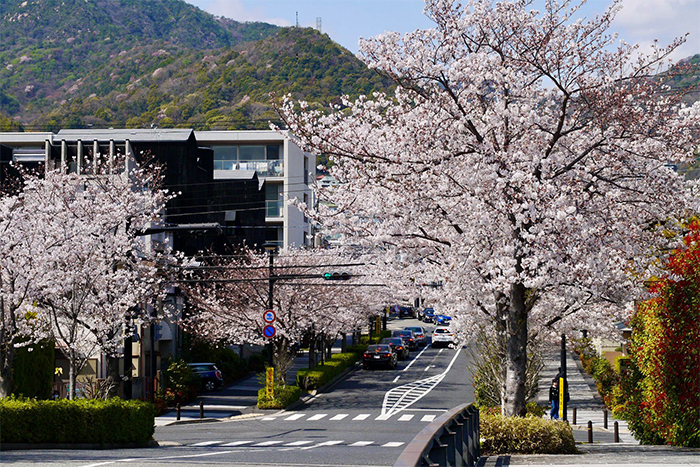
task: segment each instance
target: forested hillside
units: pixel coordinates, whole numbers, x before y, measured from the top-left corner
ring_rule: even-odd
[[[63,127],[190,127],[201,129],[266,128],[269,120],[277,118],[269,104],[269,93],[291,93],[319,105],[326,105],[345,93],[354,96],[388,88],[390,84],[325,35],[309,28],[281,28],[263,23],[242,23],[210,15],[181,0],[3,0],[0,4],[0,130],[14,130],[19,125],[26,130],[53,130]]]

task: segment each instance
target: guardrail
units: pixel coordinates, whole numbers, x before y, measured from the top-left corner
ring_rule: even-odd
[[[465,466],[474,467],[479,459],[480,434],[479,429],[479,410],[472,404],[464,404],[454,408],[436,419],[428,425],[408,444],[395,463],[393,467],[438,466]]]

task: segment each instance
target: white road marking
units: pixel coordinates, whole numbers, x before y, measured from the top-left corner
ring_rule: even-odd
[[[264,421],[272,421],[276,420],[276,417],[265,417],[260,420]]]
[[[404,444],[403,442],[388,442],[381,446],[384,447],[398,447]]]
[[[304,441],[299,441],[291,442],[284,445],[286,446],[300,446],[313,443],[313,441],[306,440]]]
[[[309,418],[308,417],[308,421],[317,421],[322,419],[328,415],[329,414],[317,414],[313,416]]]
[[[221,445],[227,447],[240,446],[240,445],[253,443],[253,441],[236,441],[228,443]]]
[[[358,415],[352,419],[354,421],[359,420],[359,421],[367,419],[372,414],[364,414],[364,413]]]
[[[445,349],[444,348],[440,348],[439,353],[438,351],[438,355],[442,353]]]
[[[425,415],[421,418],[421,422],[432,422],[436,417],[436,415]]]
[[[383,401],[381,415],[375,420],[387,420],[393,415],[406,409],[422,398],[435,388],[447,375],[460,353],[460,349],[456,350],[452,359],[443,373],[397,387],[390,390],[386,393]]]
[[[306,414],[300,413],[296,413],[284,419],[286,421],[292,421],[297,420],[303,417]]]
[[[397,382],[399,379],[401,375],[399,375],[391,382],[393,383]]]
[[[205,442],[201,442],[190,445],[196,447],[208,446],[221,443],[223,441],[203,441]]]
[[[312,446],[307,446],[300,449],[305,450],[313,449],[318,447],[329,446],[335,445],[343,443],[343,440],[331,440],[333,441],[328,441],[322,442]]]
[[[348,445],[351,447],[362,447],[370,445],[374,443],[373,441],[359,441]]]
[[[422,351],[417,354],[414,358],[406,367],[401,370],[403,372],[409,369],[427,349],[429,347],[425,346]]]
[[[262,446],[269,446],[277,444],[280,444],[284,441],[280,440],[273,440],[271,441],[266,441],[255,444],[253,446],[259,447]]]
[[[341,420],[347,417],[350,414],[338,414],[330,418],[331,421],[336,421]]]
[[[435,367],[433,366],[435,365],[427,365],[425,369],[422,371],[428,371],[431,367],[431,366]]]
[[[398,421],[409,421],[415,416],[412,414],[406,414],[399,417]]]

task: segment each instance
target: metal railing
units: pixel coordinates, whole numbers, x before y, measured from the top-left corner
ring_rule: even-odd
[[[408,444],[395,463],[393,467],[436,466],[467,466],[474,467],[479,459],[479,445],[480,441],[479,422],[479,410],[472,404],[464,404],[454,408],[436,419],[428,425]]]

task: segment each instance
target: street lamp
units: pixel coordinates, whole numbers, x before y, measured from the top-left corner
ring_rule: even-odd
[[[269,270],[268,293],[268,309],[273,311],[273,287],[275,281],[273,267],[274,269],[274,254],[278,248],[276,244],[270,242],[266,242],[261,246],[269,253]],[[270,338],[269,346],[268,359],[268,366],[273,368],[273,353],[274,349],[272,341],[272,338]]]

